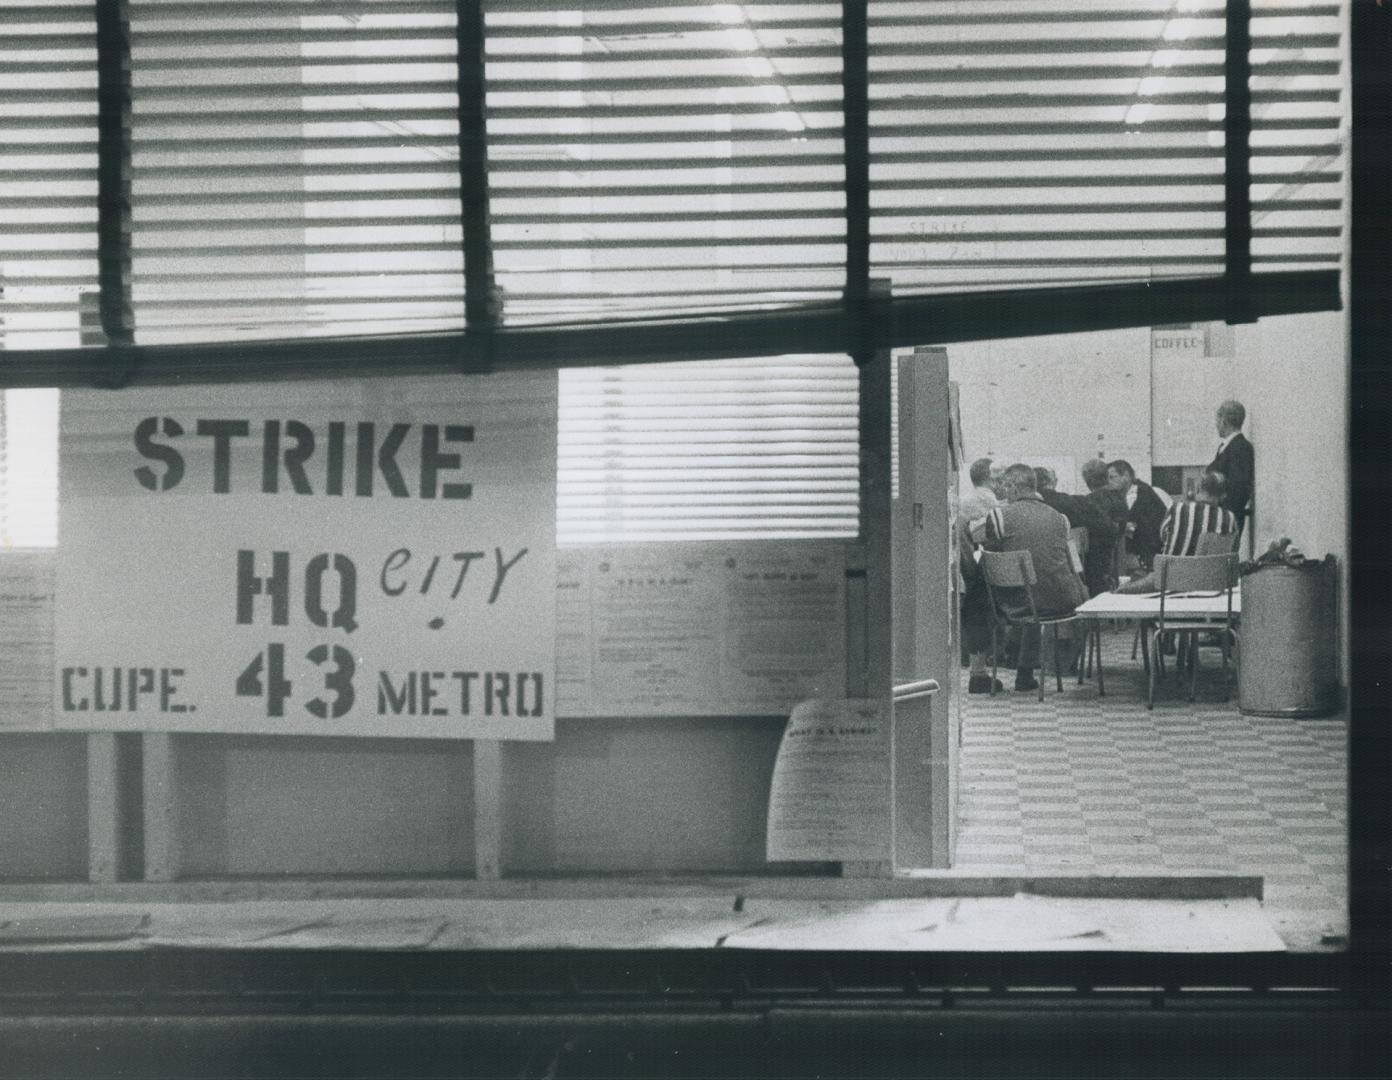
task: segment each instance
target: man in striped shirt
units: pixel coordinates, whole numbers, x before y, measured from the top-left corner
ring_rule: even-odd
[[[1204,532],[1231,536],[1237,532],[1237,522],[1234,513],[1221,505],[1227,491],[1225,481],[1220,474],[1210,471],[1201,478],[1194,502],[1177,501],[1170,507],[1161,528],[1162,554],[1187,556],[1196,554],[1199,538]]]
[[[1177,501],[1172,504],[1161,526],[1161,554],[1183,556],[1196,555],[1200,536],[1206,533],[1234,536],[1237,532],[1237,523],[1234,513],[1221,505],[1225,492],[1225,481],[1219,473],[1206,472],[1201,480],[1193,502]],[[1153,572],[1116,589],[1122,593],[1142,593],[1155,591],[1158,587],[1158,579]]]

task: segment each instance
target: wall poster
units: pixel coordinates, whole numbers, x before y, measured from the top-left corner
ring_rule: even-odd
[[[86,730],[146,730],[540,740],[554,737],[556,377],[552,372],[64,392],[60,428],[60,510],[53,696],[57,727]]]
[[[770,861],[881,860],[890,859],[890,773],[889,702],[868,699],[802,701],[792,711],[778,751],[770,791],[765,857]]]
[[[54,552],[50,549],[5,549],[0,549],[0,730],[51,730],[53,723],[51,680],[53,650]]]
[[[557,583],[558,691],[562,716],[657,716],[778,714],[810,695],[841,695],[845,685],[845,545],[827,541],[755,541],[748,543],[672,543],[564,549],[559,556]]]

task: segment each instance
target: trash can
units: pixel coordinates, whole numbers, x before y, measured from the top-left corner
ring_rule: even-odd
[[[1338,602],[1337,563],[1332,555],[1321,561],[1307,561],[1297,566],[1276,562],[1254,566],[1241,579],[1241,613],[1238,680],[1240,712],[1251,716],[1316,717],[1334,714],[1341,706],[1338,667]]]

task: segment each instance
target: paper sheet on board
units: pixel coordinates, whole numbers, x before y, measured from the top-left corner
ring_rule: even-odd
[[[877,860],[890,858],[889,713],[888,702],[866,699],[810,700],[797,704],[790,717],[777,755],[770,791],[766,857],[771,861]]]

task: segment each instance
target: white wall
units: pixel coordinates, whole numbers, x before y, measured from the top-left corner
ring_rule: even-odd
[[[958,382],[966,463],[987,455],[1003,466],[1019,460],[1031,464],[1050,464],[1052,459],[1067,458],[1073,462],[1073,476],[1067,477],[1058,469],[1060,490],[1086,491],[1076,471],[1088,457],[1127,458],[1144,479],[1150,466],[1150,329],[1133,329],[956,344],[948,348],[951,377]]]
[[[1249,412],[1245,429],[1256,450],[1255,535],[1258,552],[1271,540],[1285,536],[1308,555],[1336,554],[1342,563],[1347,557],[1347,493],[1348,365],[1343,313],[1321,313],[1264,319],[1255,324],[1237,327],[1236,348],[1239,371],[1239,397]]]
[[[1275,317],[1237,328],[1237,351],[1243,403],[1248,411],[1246,430],[1255,447],[1256,472],[1254,528],[1255,550],[1259,554],[1271,540],[1287,536],[1303,553],[1316,558],[1332,553],[1339,560],[1343,618],[1339,636],[1342,677],[1346,686],[1350,677],[1349,612],[1348,375],[1347,317],[1343,312]]]

